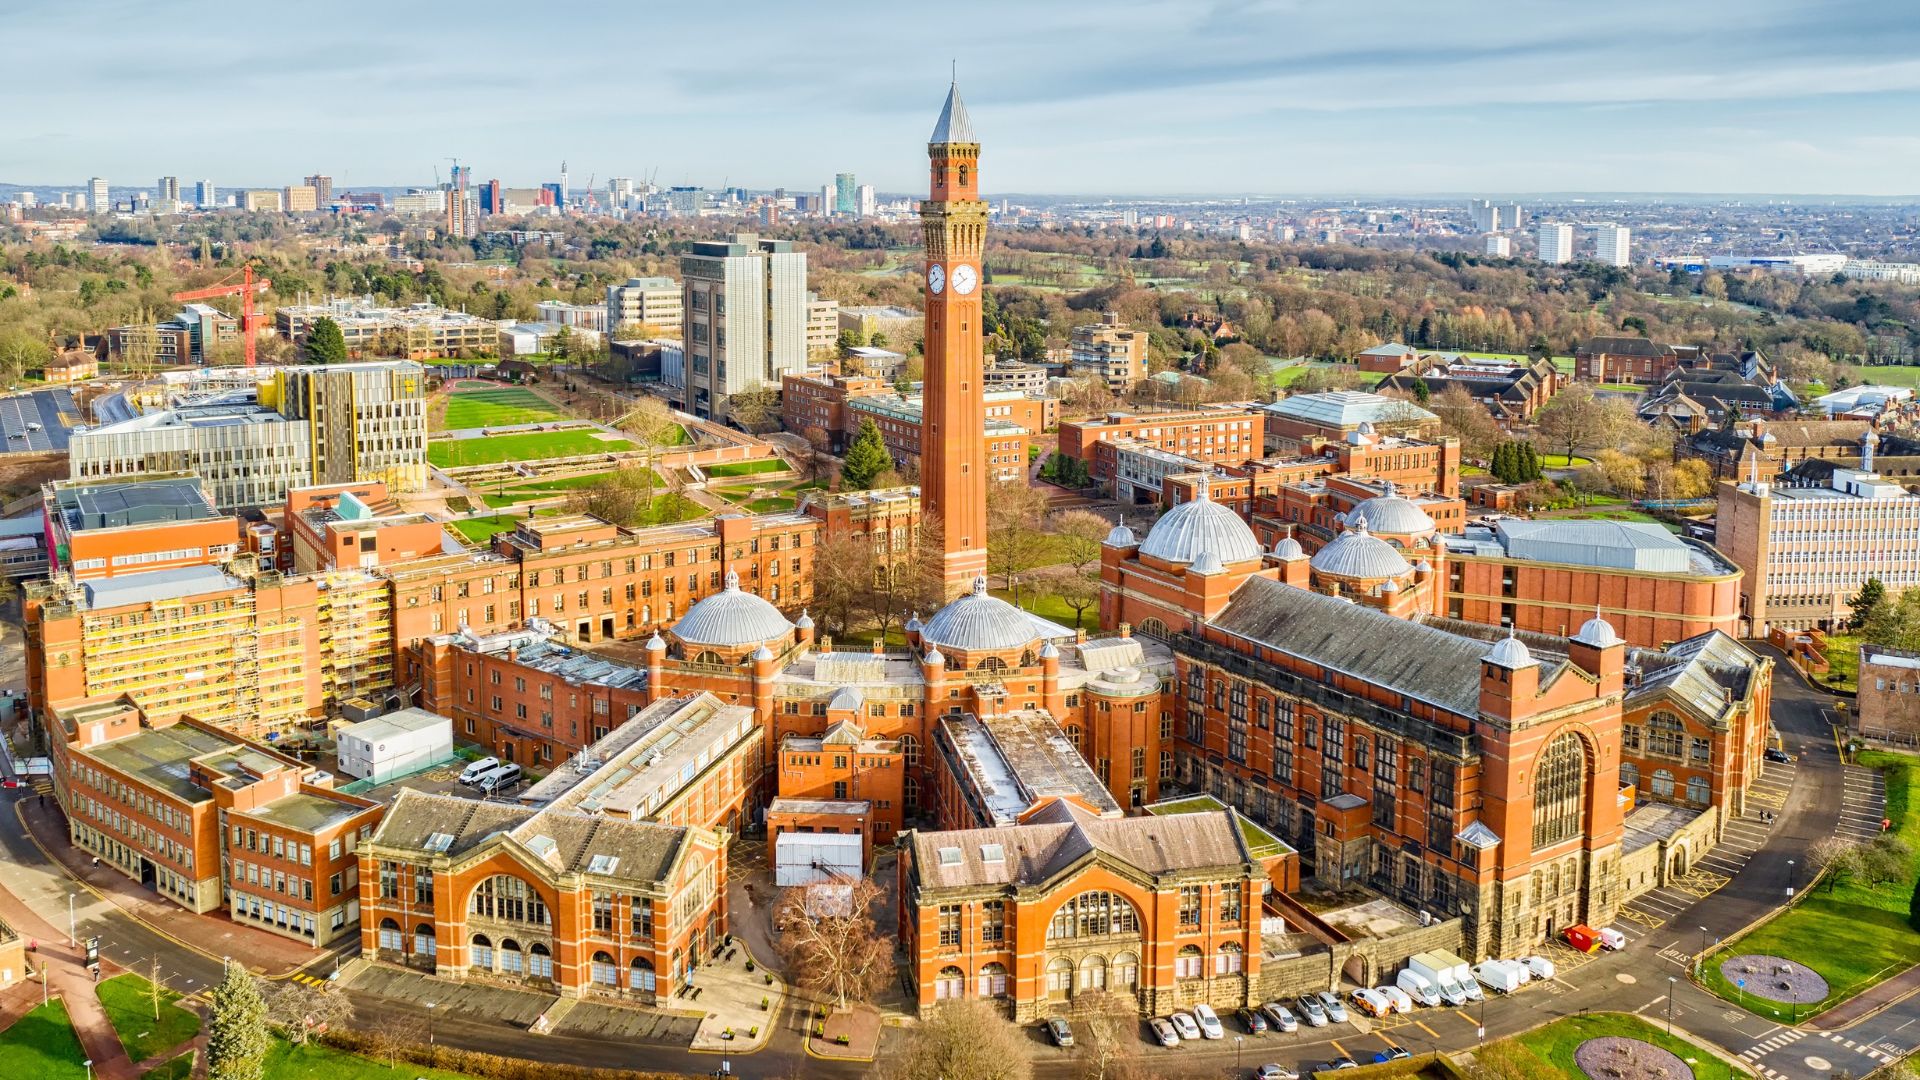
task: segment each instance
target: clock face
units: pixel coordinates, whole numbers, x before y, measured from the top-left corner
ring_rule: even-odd
[[[929,289],[937,295],[943,291],[945,284],[945,273],[943,267],[936,263],[930,265],[927,270],[927,282]]]
[[[961,295],[970,294],[975,288],[977,281],[977,273],[971,265],[962,264],[955,267],[953,273],[953,285],[955,292]]]

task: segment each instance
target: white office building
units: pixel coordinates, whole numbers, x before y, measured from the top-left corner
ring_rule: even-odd
[[[91,202],[90,207],[92,213],[101,214],[110,212],[112,208],[108,180],[94,176],[90,181]]]
[[[1573,256],[1573,226],[1565,223],[1543,223],[1539,225],[1537,233],[1537,253],[1540,261],[1551,264],[1564,264],[1570,262]]]
[[[1485,239],[1485,254],[1492,257],[1506,258],[1511,256],[1511,242],[1508,237],[1496,235],[1488,235]]]
[[[686,359],[687,410],[702,418],[727,419],[731,395],[762,386],[778,387],[785,372],[805,370],[807,359],[808,292],[806,255],[789,242],[740,233],[727,242],[699,242],[681,258]]]
[[[1603,224],[1595,227],[1595,261],[1604,265],[1623,267],[1630,266],[1630,250],[1631,230],[1627,227],[1611,224]]]
[[[617,332],[622,325],[644,325],[654,327],[654,332],[670,336],[679,336],[683,321],[683,298],[681,284],[668,276],[630,278],[622,285],[608,286],[606,292],[606,318],[609,331]]]

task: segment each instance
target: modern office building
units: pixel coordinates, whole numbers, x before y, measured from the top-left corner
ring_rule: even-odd
[[[684,297],[683,306],[687,357],[686,378],[688,410],[701,418],[729,419],[729,399],[736,393],[765,386],[778,387],[784,373],[806,368],[807,270],[805,254],[795,248],[792,241],[764,239],[752,234],[739,234],[725,242],[697,242],[681,258]]]
[[[281,306],[275,310],[275,330],[298,345],[302,343],[315,318],[331,318],[340,328],[352,358],[401,357],[411,360],[492,354],[498,345],[498,325],[489,319],[423,302],[397,307],[380,306],[371,298],[338,298],[322,303]]]
[[[1125,393],[1147,378],[1148,336],[1146,332],[1124,327],[1118,312],[1104,312],[1099,323],[1075,326],[1071,331],[1070,364],[1074,375],[1090,375],[1100,378],[1114,393]]]
[[[1505,236],[1495,235],[1490,235],[1485,238],[1484,254],[1490,257],[1507,258],[1511,256],[1511,239]]]
[[[1564,223],[1541,222],[1537,229],[1537,256],[1540,261],[1551,264],[1562,264],[1570,262],[1573,257],[1573,225]]]
[[[94,214],[103,214],[111,212],[112,207],[109,183],[106,179],[98,177],[92,177],[89,182],[90,200],[89,210]]]
[[[283,192],[282,209],[289,213],[310,213],[319,210],[323,204],[319,200],[317,189],[309,185],[301,185],[286,187]]]
[[[858,218],[865,219],[873,217],[877,211],[877,197],[875,187],[869,183],[858,186],[856,193],[856,209]]]
[[[852,217],[858,215],[859,208],[858,197],[858,187],[855,174],[849,173],[836,174],[834,185],[834,202],[833,207],[836,214]]]
[[[1595,227],[1595,261],[1603,265],[1622,267],[1631,265],[1630,249],[1631,231],[1628,227],[1612,224],[1603,224]]]
[[[304,185],[311,188],[315,191],[317,206],[322,209],[331,208],[333,201],[333,181],[330,176],[317,174],[305,177],[303,181]]]
[[[180,198],[180,190],[178,176],[164,176],[159,178],[156,188],[156,200],[164,202],[177,203]]]
[[[679,338],[683,332],[683,297],[681,284],[668,277],[630,277],[624,284],[608,286],[606,294],[606,320],[609,331],[618,334],[621,327],[633,325],[648,327],[647,336]]]
[[[211,209],[217,206],[218,192],[212,181],[203,179],[196,182],[194,190],[194,201],[196,206],[201,209]]]
[[[207,304],[193,303],[184,306],[173,318],[154,325],[129,325],[110,328],[107,333],[109,356],[126,362],[143,351],[153,366],[203,365],[209,362],[209,347],[241,341],[239,320]]]
[[[836,299],[819,297],[816,293],[808,292],[806,300],[805,346],[808,359],[823,358],[832,353],[837,343],[840,307]]]

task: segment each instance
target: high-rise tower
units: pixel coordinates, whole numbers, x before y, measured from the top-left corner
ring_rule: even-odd
[[[943,576],[949,596],[963,591],[986,569],[986,469],[981,270],[989,207],[979,197],[978,161],[980,149],[956,85],[950,91],[929,142],[931,193],[921,206],[926,253],[925,360],[921,487],[923,519],[940,521],[943,532]]]

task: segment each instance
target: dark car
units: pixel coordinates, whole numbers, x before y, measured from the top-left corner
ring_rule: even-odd
[[[1238,1017],[1244,1028],[1251,1034],[1265,1034],[1269,1029],[1269,1025],[1265,1017],[1253,1009],[1243,1008],[1238,1011]]]
[[[1784,749],[1776,747],[1767,747],[1763,755],[1766,761],[1777,763],[1791,763],[1793,759]]]
[[[1410,1052],[1403,1048],[1396,1045],[1390,1045],[1384,1050],[1373,1055],[1373,1063],[1382,1063],[1410,1058]]]
[[[1073,1034],[1070,1026],[1065,1020],[1058,1018],[1050,1018],[1045,1021],[1045,1026],[1050,1037],[1056,1046],[1064,1048],[1071,1048],[1074,1044]]]

